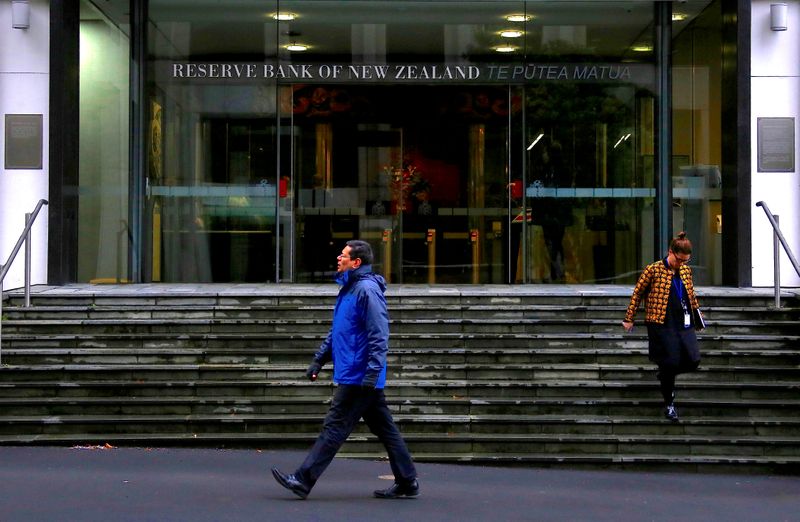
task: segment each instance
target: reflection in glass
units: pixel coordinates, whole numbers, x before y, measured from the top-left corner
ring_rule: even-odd
[[[86,1],[80,3],[80,35],[79,140],[80,144],[79,159],[78,282],[128,282],[128,256],[131,234],[128,224],[129,142],[129,80],[128,61],[130,46],[127,25],[111,18]],[[119,7],[117,2],[110,2],[105,8]]]
[[[714,1],[697,17],[680,25],[674,38],[673,69],[673,106],[672,110],[673,130],[673,170],[672,174],[673,198],[673,236],[684,230],[693,244],[692,263],[695,285],[720,285],[722,281],[722,246],[724,230],[722,220],[722,152],[721,97],[714,95],[723,89],[720,50],[722,43],[721,24],[721,1]]]
[[[642,132],[642,122],[649,120],[646,101],[651,95],[648,90],[630,84],[572,83],[563,82],[525,88],[526,158],[526,204],[530,213],[529,226],[517,225],[518,234],[526,233],[525,241],[513,237],[513,249],[522,260],[516,266],[528,266],[527,274],[515,271],[514,282],[570,283],[583,282],[630,282],[635,276],[648,243],[654,196],[652,163],[646,160],[652,153],[651,132]]]
[[[274,81],[189,80],[170,75],[172,63],[213,62],[238,63],[252,61],[263,62],[275,56],[275,33],[278,23],[270,15],[276,11],[274,2],[233,6],[218,4],[205,6],[201,9],[182,9],[171,0],[152,0],[149,13],[154,30],[149,31],[149,83],[147,93],[150,114],[145,233],[147,241],[146,272],[149,280],[176,282],[275,282],[279,267],[277,251],[278,207],[287,195],[286,189],[282,190],[278,167],[277,93]]]

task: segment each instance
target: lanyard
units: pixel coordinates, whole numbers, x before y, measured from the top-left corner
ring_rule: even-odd
[[[672,280],[674,286],[680,303],[685,309],[685,305],[683,299],[683,285],[679,275]]]
[[[684,288],[681,279],[678,273],[678,277],[674,278],[672,282],[675,288],[678,299],[681,306],[683,310],[684,320],[683,325],[685,329],[691,327],[691,315],[689,311],[689,307],[687,302],[685,302],[683,298],[684,292],[683,293]]]

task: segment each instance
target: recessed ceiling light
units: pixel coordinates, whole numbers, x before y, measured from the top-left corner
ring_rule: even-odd
[[[653,47],[648,45],[639,45],[631,47],[631,50],[635,52],[649,52],[653,51]]]
[[[494,48],[495,52],[505,53],[509,53],[513,52],[517,50],[517,47],[508,45],[502,45]]]
[[[521,37],[524,33],[523,31],[517,30],[504,30],[499,33],[501,37],[508,38],[517,38]]]
[[[271,15],[272,18],[279,21],[289,21],[293,20],[297,18],[297,14],[288,12],[276,12]]]
[[[530,21],[533,17],[532,15],[522,14],[510,14],[512,15],[508,15],[504,18],[508,21],[513,22],[525,22]]]
[[[308,50],[309,46],[304,44],[296,43],[292,43],[290,44],[285,46],[285,49],[292,52],[302,52]]]

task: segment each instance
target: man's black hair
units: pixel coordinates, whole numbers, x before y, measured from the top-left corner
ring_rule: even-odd
[[[361,259],[363,265],[371,265],[373,261],[373,252],[369,243],[361,240],[351,240],[346,242],[346,245],[350,247],[351,249],[349,254],[351,259]]]

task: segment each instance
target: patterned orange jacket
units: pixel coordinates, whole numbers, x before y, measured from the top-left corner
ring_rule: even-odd
[[[632,322],[642,299],[645,298],[645,322],[664,324],[666,315],[673,274],[672,269],[668,268],[663,259],[646,266],[634,288],[625,318],[625,322]],[[686,289],[690,304],[693,310],[700,308],[693,287],[691,268],[684,264],[679,267],[679,275]]]

